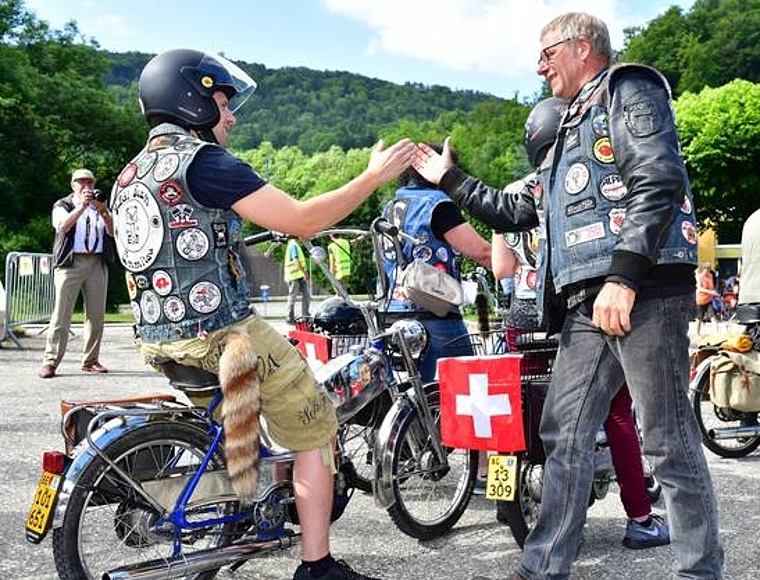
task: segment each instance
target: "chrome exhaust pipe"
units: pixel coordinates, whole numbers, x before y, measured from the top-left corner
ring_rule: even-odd
[[[284,549],[290,547],[299,541],[301,534],[296,533],[269,540],[243,542],[219,548],[212,548],[165,559],[158,559],[126,566],[107,572],[102,576],[102,580],[166,580],[184,577],[188,575],[200,573],[245,561],[260,553]]]
[[[710,439],[719,440],[729,439],[748,438],[760,435],[760,425],[753,425],[749,426],[715,428],[711,429],[706,433]]]

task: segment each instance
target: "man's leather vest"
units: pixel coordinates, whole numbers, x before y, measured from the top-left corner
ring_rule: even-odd
[[[202,336],[251,315],[250,293],[243,263],[235,249],[242,236],[242,221],[233,211],[209,208],[198,203],[188,187],[187,170],[199,149],[211,145],[196,138],[178,126],[163,123],[151,131],[147,145],[121,172],[113,189],[111,202],[115,228],[115,237],[119,258],[125,268],[130,302],[140,338],[147,342],[172,341]]]

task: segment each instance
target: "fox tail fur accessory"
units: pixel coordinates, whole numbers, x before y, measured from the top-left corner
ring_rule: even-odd
[[[232,332],[226,335],[222,342],[223,350],[219,362],[219,379],[223,395],[222,415],[225,432],[225,454],[228,472],[234,489],[242,503],[250,503],[255,497],[259,477],[258,468],[260,448],[260,379],[257,354],[249,337],[245,334]]]

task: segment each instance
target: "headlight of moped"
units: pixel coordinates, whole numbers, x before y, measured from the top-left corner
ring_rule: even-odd
[[[428,335],[424,326],[418,321],[409,319],[405,319],[394,322],[390,328],[392,345],[394,349],[400,350],[400,346],[398,343],[402,336],[406,343],[413,358],[418,359],[425,349],[428,342]]]

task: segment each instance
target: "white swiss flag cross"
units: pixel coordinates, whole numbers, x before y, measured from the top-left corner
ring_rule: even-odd
[[[456,448],[517,452],[525,450],[521,393],[520,368],[521,355],[509,354],[503,355],[447,358],[438,360],[438,371],[441,395],[441,434],[444,445]]]

